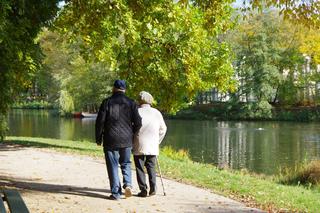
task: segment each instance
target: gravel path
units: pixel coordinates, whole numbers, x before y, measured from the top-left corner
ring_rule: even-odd
[[[198,212],[263,212],[257,209],[248,208],[243,204],[210,192],[210,191],[192,186],[179,183],[168,179],[164,179],[164,183],[167,195],[163,196],[160,179],[158,177],[158,191],[156,196],[141,198],[134,196],[127,199],[124,198],[119,201],[108,200],[107,197],[110,193],[108,180],[104,161],[82,156],[64,154],[48,150],[22,147],[16,145],[0,144],[0,187],[4,186],[18,188],[31,212],[66,213],[77,213],[88,212],[92,213],[119,212]],[[137,184],[135,178],[135,173],[133,173],[134,194],[138,193]]]

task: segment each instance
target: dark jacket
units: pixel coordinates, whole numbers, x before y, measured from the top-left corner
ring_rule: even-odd
[[[95,127],[96,129],[96,143],[100,145],[103,138],[103,143],[104,149],[110,150],[120,148],[132,147],[132,143],[134,134],[140,129],[141,125],[141,118],[138,112],[138,108],[135,102],[127,97],[125,95],[123,92],[116,92],[110,97],[104,100],[101,105],[98,114]]]

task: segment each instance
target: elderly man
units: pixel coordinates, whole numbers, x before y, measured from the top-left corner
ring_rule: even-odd
[[[146,167],[149,179],[149,196],[156,195],[156,174],[155,170],[156,160],[156,156],[159,155],[159,145],[162,141],[166,133],[167,128],[161,113],[157,109],[150,107],[153,101],[153,97],[148,92],[142,91],[139,95],[139,100],[140,108],[138,109],[139,113],[142,118],[142,126],[139,131],[134,140],[133,148],[134,160],[136,168],[137,178],[138,184],[141,191],[138,194],[139,197],[145,197],[148,195],[147,188],[146,179],[144,171],[144,167]]]
[[[116,80],[114,83],[113,92],[112,96],[104,100],[103,101],[100,107],[96,121],[96,144],[101,145],[103,139],[103,144],[108,175],[110,183],[111,193],[108,199],[116,200],[120,199],[122,192],[121,185],[118,173],[118,164],[120,164],[123,178],[123,187],[125,190],[125,196],[129,198],[132,194],[131,190],[132,186],[131,171],[131,163],[130,159],[133,139],[135,133],[137,133],[141,126],[141,118],[138,112],[138,108],[135,102],[127,97],[125,95],[126,83],[122,80]]]

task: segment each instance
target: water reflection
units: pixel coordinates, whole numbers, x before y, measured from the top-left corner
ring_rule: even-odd
[[[9,119],[8,119],[10,130],[10,135],[23,136],[38,137],[59,138],[69,140],[86,140],[93,141],[94,137],[94,127],[95,119],[84,119],[62,118],[56,116],[56,112],[52,110],[12,110],[9,115]]]
[[[245,168],[251,171],[258,173],[273,174],[278,172],[280,167],[291,166],[306,159],[320,159],[320,136],[319,132],[320,124],[316,123],[271,122],[226,122],[204,121],[172,121],[167,121],[168,125],[169,133],[166,139],[165,143],[170,145],[177,149],[182,148],[189,150],[192,159],[197,161],[213,163],[222,167],[229,167],[235,169]],[[304,139],[312,134],[314,139],[310,142]]]
[[[235,169],[240,169],[244,168],[253,172],[269,174],[277,173],[280,166],[294,166],[295,163],[304,161],[306,159],[320,159],[320,123],[269,122],[230,122],[202,121],[167,120],[168,132],[162,146],[169,145],[176,149],[183,149],[188,150],[193,160],[201,162],[211,163],[223,167],[229,167]],[[95,119],[71,119],[61,118],[54,116],[52,111],[38,110],[13,110],[9,116],[10,134],[20,136],[45,137],[73,140],[88,140],[94,142],[94,127]]]

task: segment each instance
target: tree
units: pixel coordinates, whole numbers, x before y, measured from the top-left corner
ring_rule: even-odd
[[[305,97],[307,98],[303,103],[310,103],[310,99],[313,104],[320,104],[320,72],[319,74],[320,68],[320,29],[316,29],[312,28],[311,29],[303,28],[303,30],[300,34],[300,42],[301,44],[299,49],[301,53],[305,56],[305,63],[303,77],[300,85],[309,91],[305,91],[306,94],[314,97]]]
[[[83,49],[87,58],[92,57],[109,65],[109,69],[117,73],[117,77],[125,79],[128,84],[128,92],[133,98],[142,90],[147,90],[154,95],[161,109],[167,111],[177,111],[186,100],[191,100],[199,90],[204,90],[215,87],[225,91],[233,87],[233,73],[230,60],[228,44],[218,40],[218,36],[231,26],[230,17],[231,13],[230,0],[225,0],[218,3],[212,2],[203,3],[177,2],[168,0],[156,1],[99,1],[70,1],[65,7],[56,23],[65,34],[77,39],[81,37],[83,44]]]
[[[311,57],[311,59],[314,64],[315,65],[320,64],[320,29],[305,29],[305,27],[303,31],[300,35],[301,44],[300,49],[301,52]]]
[[[172,1],[168,0],[154,1],[126,1],[122,0],[108,1],[77,1],[69,0],[56,25],[68,35],[81,37],[85,43],[83,47],[86,57],[94,57],[101,61],[106,61],[109,65],[111,70],[116,72],[118,77],[126,79],[129,84],[129,92],[132,96],[144,88],[156,96],[160,109],[167,111],[175,111],[180,108],[184,101],[192,101],[196,92],[205,90],[214,87],[224,91],[234,89],[230,61],[230,52],[227,44],[220,41],[217,36],[223,33],[233,25],[230,20],[232,0],[214,1]],[[319,4],[313,0],[303,2],[288,0],[281,1],[269,0],[262,5],[261,1],[251,0],[244,3],[244,10],[251,10],[274,6],[280,8],[285,17],[294,19],[309,25],[318,25]]]
[[[67,42],[66,38],[59,34],[59,33],[44,29],[39,36],[39,40],[44,54],[46,56],[43,61],[43,72],[46,72],[47,78],[51,79],[47,84],[51,85],[48,94],[52,102],[53,101],[57,101],[62,114],[69,113],[75,111],[92,110],[100,104],[102,98],[105,98],[107,94],[111,92],[111,83],[114,78],[113,73],[108,71],[108,67],[103,62],[96,62],[88,60],[84,60],[80,53],[81,40],[71,45]]]
[[[261,11],[264,9],[273,8],[278,8],[280,15],[283,15],[284,19],[290,20],[297,24],[301,24],[308,27],[319,28],[320,26],[320,1],[316,0],[302,0],[304,1],[296,0],[263,0],[265,1],[257,0],[243,0],[243,5],[242,3],[241,9],[245,14],[249,14],[253,11],[257,9]]]
[[[29,74],[35,71],[38,67],[40,63],[41,57],[39,46],[34,40],[42,26],[43,26],[56,15],[58,0],[30,0],[26,1],[22,0],[2,0],[0,3],[0,69],[1,73],[0,78],[1,85],[0,92],[0,135],[4,137],[5,131],[5,125],[6,115],[10,103],[12,103],[17,92],[30,82],[28,82]]]
[[[303,58],[301,53],[299,53],[299,45],[297,33],[294,32],[298,30],[293,25],[283,20],[272,12],[265,12],[267,13],[258,14],[241,23],[239,27],[229,36],[228,40],[232,44],[236,57],[235,64],[236,74],[239,80],[238,101],[244,96],[246,100],[244,111],[248,113],[246,117],[271,117],[271,107],[270,103],[281,102],[289,93],[283,94],[285,90],[293,81],[292,76],[298,65],[303,64]],[[290,74],[285,74],[286,71]]]

